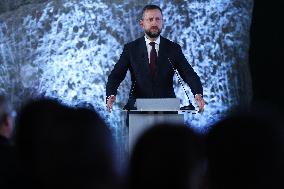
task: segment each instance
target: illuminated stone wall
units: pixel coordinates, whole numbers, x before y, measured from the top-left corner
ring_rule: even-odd
[[[149,2],[157,4],[163,9],[165,24],[162,35],[180,44],[187,59],[200,76],[204,87],[204,96],[206,103],[205,110],[202,114],[188,115],[185,121],[200,131],[204,131],[238,105],[248,106],[251,99],[251,81],[248,63],[249,31],[253,4],[253,0],[234,0],[150,1],[131,1],[78,0],[46,1],[10,1],[14,3],[9,6],[9,1],[1,1],[0,7],[0,92],[8,93],[15,106],[19,106],[23,101],[29,98],[43,95],[57,98],[66,104],[75,105],[86,102],[93,105],[111,127],[118,141],[125,136],[126,129],[122,127],[123,120],[121,110],[127,99],[130,82],[129,74],[120,86],[113,114],[108,114],[105,110],[105,87],[108,75],[119,57],[124,43],[134,40],[143,34],[138,23],[142,7]],[[187,105],[187,100],[182,88],[175,77],[175,92],[182,101],[182,105]],[[193,99],[190,89],[186,87],[192,101]]]

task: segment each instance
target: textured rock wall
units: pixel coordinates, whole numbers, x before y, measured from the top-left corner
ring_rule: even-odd
[[[138,24],[141,10],[149,1],[74,0],[48,1],[7,1],[0,2],[0,91],[9,94],[13,103],[18,106],[26,99],[41,95],[54,97],[59,99],[66,104],[75,105],[82,103],[88,103],[94,106],[106,120],[113,130],[119,141],[125,136],[125,129],[121,126],[124,121],[120,110],[126,101],[130,84],[129,74],[119,88],[118,98],[112,114],[105,113],[105,86],[108,75],[119,57],[122,50],[123,44],[141,36],[142,32]],[[228,0],[160,1],[156,0],[150,2],[160,5],[163,10],[165,24],[162,35],[180,44],[187,59],[200,76],[204,87],[204,96],[207,103],[203,114],[186,115],[186,121],[201,132],[206,130],[213,123],[220,119],[235,107],[241,104],[247,106],[251,99],[251,81],[248,63],[249,31],[253,0]],[[182,101],[186,106],[187,100],[182,88],[175,77],[175,92]],[[190,99],[194,101],[189,89],[187,89],[190,95]]]

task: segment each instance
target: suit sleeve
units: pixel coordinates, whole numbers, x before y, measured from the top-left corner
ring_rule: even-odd
[[[120,84],[124,79],[126,75],[127,71],[129,67],[129,61],[128,50],[127,46],[124,46],[123,51],[118,61],[115,65],[113,69],[108,77],[108,80],[106,86],[106,97],[110,96],[111,95],[117,95],[117,90]]]
[[[193,69],[186,59],[179,45],[177,45],[176,55],[176,59],[175,64],[176,62],[176,67],[179,73],[182,78],[189,86],[193,95],[198,94],[204,95],[203,94],[203,89],[202,84],[200,78],[197,74]]]

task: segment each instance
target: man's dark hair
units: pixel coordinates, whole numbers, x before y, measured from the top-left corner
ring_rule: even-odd
[[[147,5],[143,8],[142,13],[142,19],[144,16],[145,11],[149,10],[153,10],[157,9],[160,10],[160,11],[162,15],[162,11],[160,7],[156,5],[151,4]]]

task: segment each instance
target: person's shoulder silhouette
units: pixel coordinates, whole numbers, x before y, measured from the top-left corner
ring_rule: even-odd
[[[217,123],[213,126],[208,135],[207,142],[209,179],[211,184],[211,189],[222,189],[229,188],[233,189],[242,188],[283,188],[282,179],[282,171],[284,167],[283,159],[284,157],[284,133],[283,122],[280,121],[280,114],[272,107],[261,104],[263,105],[254,106],[250,111],[236,113]]]

